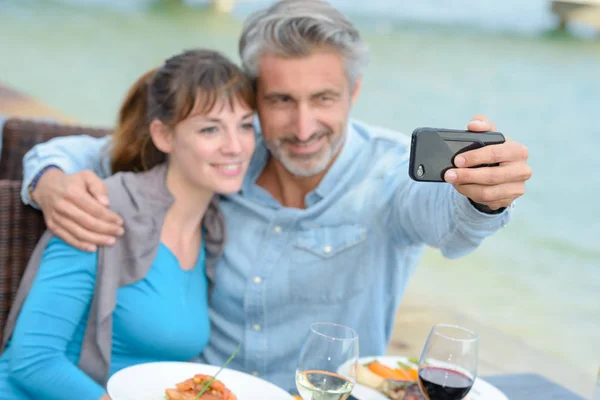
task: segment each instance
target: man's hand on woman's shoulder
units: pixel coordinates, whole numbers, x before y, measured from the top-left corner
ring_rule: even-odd
[[[121,236],[124,232],[122,219],[108,208],[109,201],[106,188],[103,182],[97,175],[90,171],[83,171],[75,174],[67,175],[59,169],[50,169],[41,176],[37,185],[31,194],[32,199],[40,206],[48,229],[69,244],[84,251],[95,251],[98,246],[113,245],[117,236]]]

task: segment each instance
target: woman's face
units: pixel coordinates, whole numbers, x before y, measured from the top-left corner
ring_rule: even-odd
[[[183,179],[187,185],[212,192],[223,194],[235,193],[240,190],[246,172],[255,147],[255,141],[253,125],[253,110],[242,102],[236,100],[231,106],[228,101],[216,103],[212,110],[207,113],[199,114],[192,110],[190,116],[178,123],[166,139],[168,143],[168,149],[162,150],[169,153],[169,168],[174,169],[175,174]]]

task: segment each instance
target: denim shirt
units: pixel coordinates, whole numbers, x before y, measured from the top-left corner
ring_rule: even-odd
[[[500,214],[490,215],[479,212],[448,183],[416,183],[408,177],[409,139],[396,132],[351,120],[348,126],[346,139],[340,154],[317,188],[305,197],[306,209],[285,208],[256,182],[268,159],[268,153],[259,136],[256,151],[241,191],[222,200],[221,206],[227,222],[228,243],[217,265],[211,295],[212,336],[202,359],[212,364],[222,364],[241,342],[243,348],[228,367],[257,375],[287,389],[295,387],[294,376],[301,348],[311,323],[327,321],[347,325],[358,331],[361,356],[384,354],[394,326],[395,315],[409,281],[421,257],[425,245],[436,247],[447,257],[456,258],[471,252],[486,238],[509,221],[510,208]],[[68,173],[86,169],[105,171],[93,160],[100,160],[100,148],[109,140],[73,137],[39,146],[36,152],[44,154],[43,162],[28,154],[25,160],[25,176],[29,177],[45,165],[56,163]],[[59,146],[60,141],[72,140]]]

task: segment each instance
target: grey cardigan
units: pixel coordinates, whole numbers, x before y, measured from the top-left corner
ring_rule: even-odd
[[[124,218],[125,233],[112,247],[100,247],[97,253],[98,258],[95,288],[78,365],[80,369],[101,385],[106,386],[111,361],[112,341],[112,313],[115,308],[117,291],[120,287],[131,284],[144,278],[147,274],[155,258],[159,244],[165,214],[174,200],[166,185],[166,165],[162,164],[146,172],[140,173],[118,173],[105,180],[111,204],[111,209]],[[3,352],[14,329],[18,315],[25,299],[31,288],[40,264],[43,252],[53,235],[47,230],[38,243],[26,268],[9,314],[0,351]],[[204,233],[203,238],[207,254],[207,274],[211,279],[214,275],[215,263],[220,256],[225,242],[225,226],[223,216],[219,210],[217,195],[208,207],[203,220]]]

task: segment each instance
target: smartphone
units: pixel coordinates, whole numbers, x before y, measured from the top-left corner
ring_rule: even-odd
[[[505,142],[504,134],[497,132],[478,132],[424,127],[415,129],[412,134],[409,167],[409,175],[413,180],[421,182],[444,182],[443,176],[447,170],[454,167],[454,158],[460,153],[490,145],[501,144]],[[479,165],[474,168],[494,165]]]

